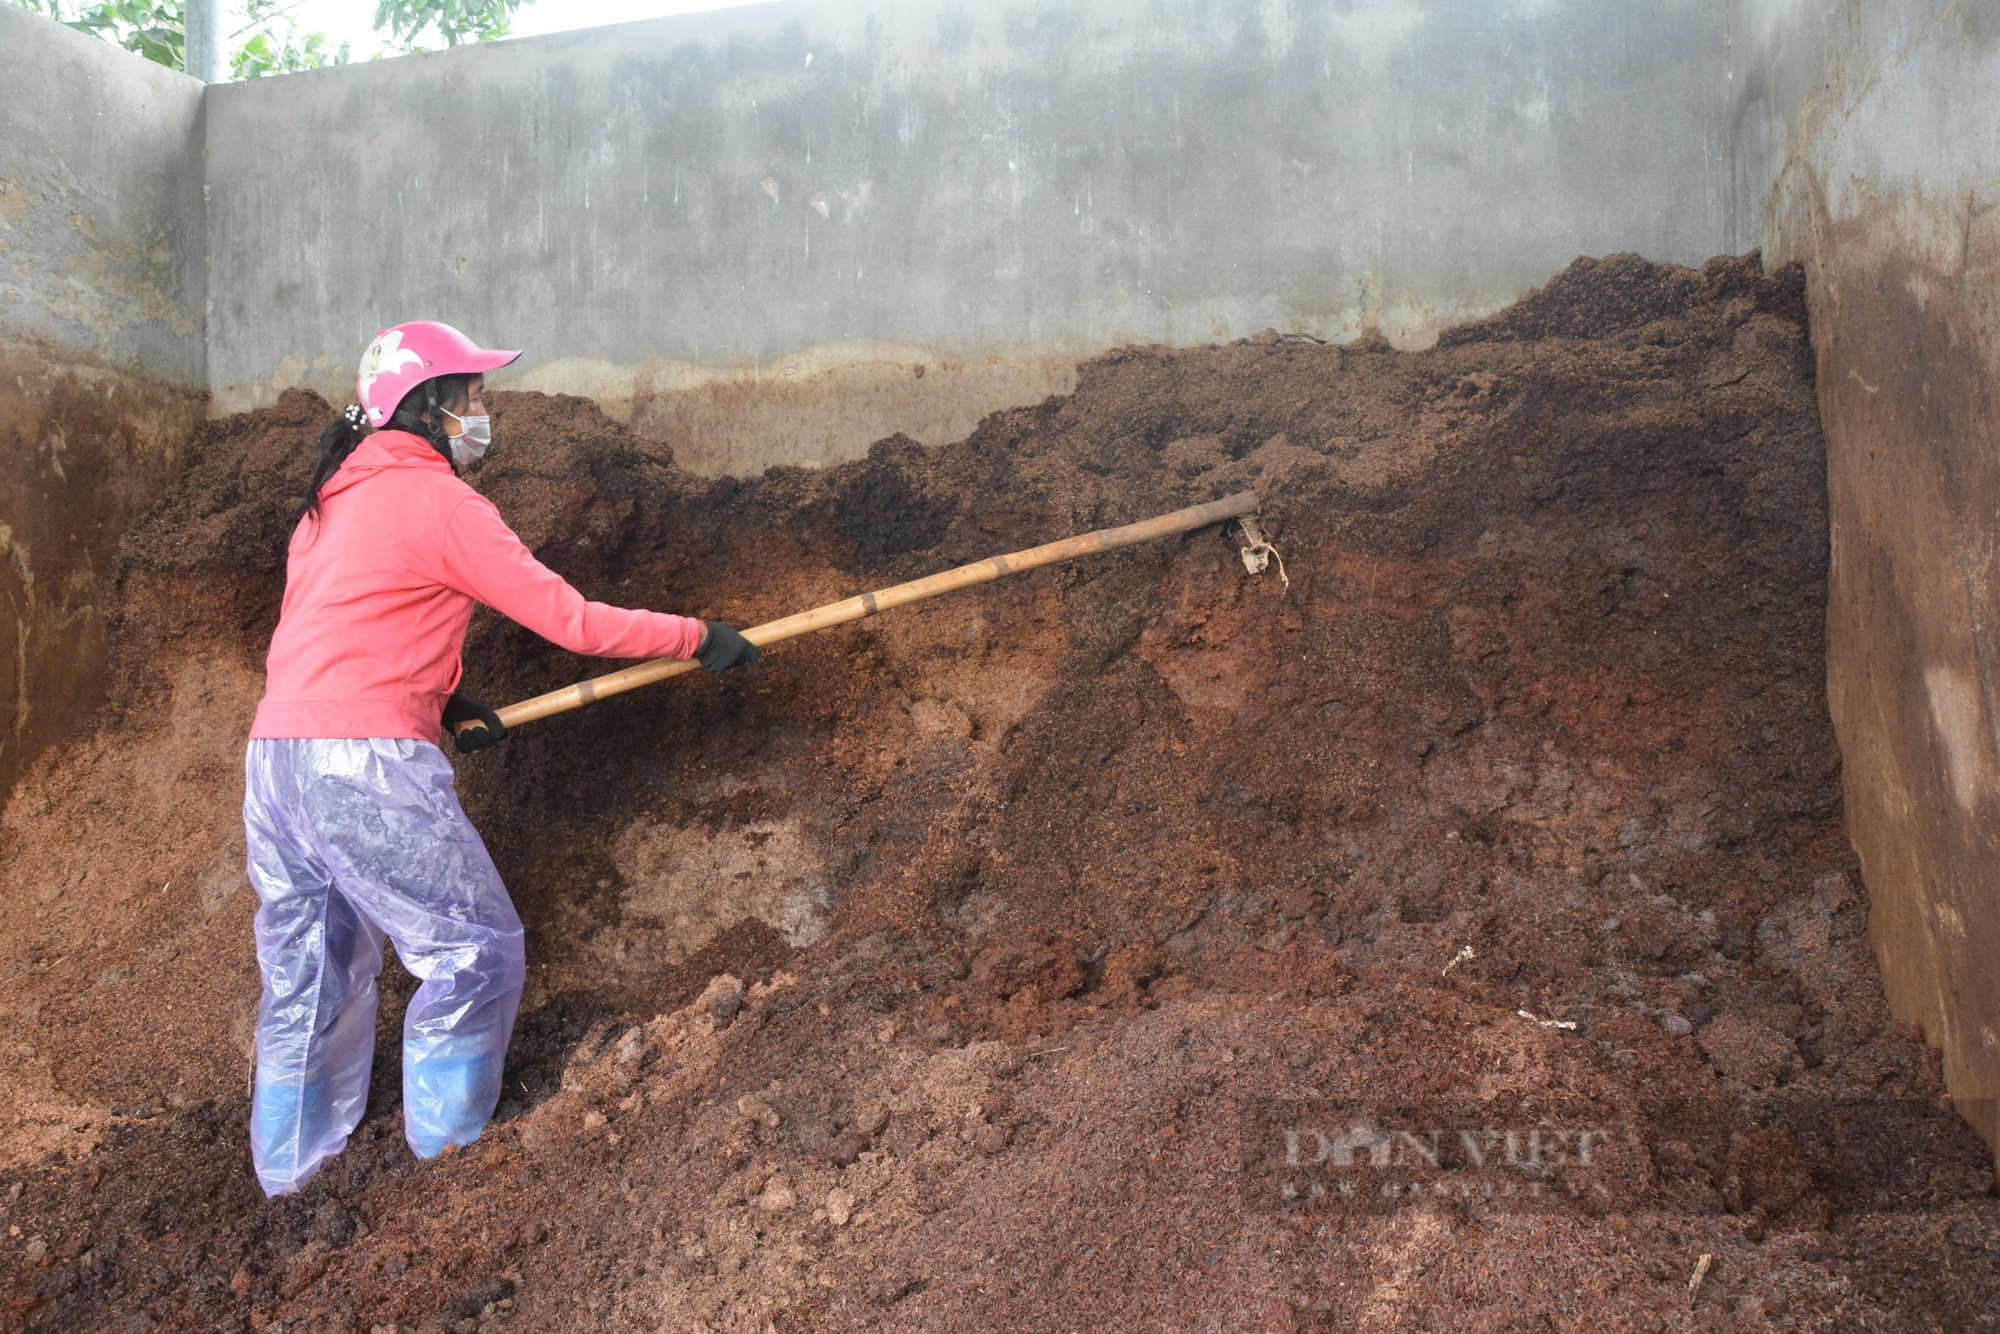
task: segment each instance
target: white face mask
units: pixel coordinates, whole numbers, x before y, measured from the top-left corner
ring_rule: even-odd
[[[460,416],[440,407],[443,413],[461,425],[461,434],[449,438],[454,461],[461,469],[482,457],[492,438],[490,415]]]

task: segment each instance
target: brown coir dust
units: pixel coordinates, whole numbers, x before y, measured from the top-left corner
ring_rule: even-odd
[[[1624,257],[1576,264],[1541,293],[1418,354],[1266,337],[1215,349],[1125,348],[1082,365],[1075,394],[989,418],[969,440],[932,451],[894,438],[844,467],[707,482],[575,399],[502,395],[494,454],[475,478],[543,558],[594,597],[749,623],[993,553],[1254,487],[1289,579],[1250,573],[1221,529],[1029,575],[775,648],[753,670],[684,680],[520,729],[500,751],[458,759],[460,787],[528,922],[532,973],[498,1120],[473,1147],[420,1165],[400,1143],[396,1015],[412,984],[392,965],[370,1114],[351,1146],[300,1196],[265,1202],[246,1163],[246,1053],[257,992],[236,811],[241,747],[281,589],[280,547],[326,405],[303,394],[211,428],[200,460],[123,549],[116,688],[93,729],[44,757],[5,810],[0,979],[10,1079],[0,1094],[0,1299],[8,1327],[56,1330],[1378,1330],[1968,1328],[2000,1309],[1999,1227],[1985,1149],[1948,1109],[1933,1056],[1887,1013],[1864,934],[1867,900],[1839,828],[1839,766],[1822,693],[1827,510],[1800,277],[1725,258],[1694,271]],[[1524,1127],[1583,1114],[1625,1129],[1580,1197],[1381,1198],[1370,1155],[1329,1157],[1357,1099],[1402,1100],[1442,1123]],[[499,704],[598,669],[482,612],[467,646],[467,691]]]

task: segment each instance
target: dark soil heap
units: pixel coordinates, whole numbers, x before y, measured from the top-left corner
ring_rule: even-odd
[[[245,1057],[257,989],[240,860],[240,751],[282,585],[281,548],[326,404],[302,394],[211,429],[200,461],[124,547],[117,686],[95,729],[43,758],[5,811],[0,981],[15,1087],[0,1093],[0,1307],[23,1329],[772,1330],[1966,1328],[2000,1307],[1987,1151],[1948,1108],[1931,1054],[1887,1014],[1864,935],[1867,902],[1839,827],[1839,768],[1822,689],[1827,516],[1800,276],[1729,258],[1695,271],[1621,257],[1579,262],[1538,295],[1421,353],[1266,338],[1206,350],[1123,349],[1083,365],[1075,394],[989,418],[969,440],[933,451],[893,438],[844,467],[708,482],[575,399],[501,395],[493,457],[474,478],[543,557],[593,597],[750,623],[973,559],[1254,487],[1291,581],[1249,573],[1219,529],[1006,582],[773,649],[759,668],[615,698],[458,761],[461,787],[530,928],[531,978],[499,1120],[473,1148],[418,1165],[400,1142],[396,1018],[410,981],[390,978],[370,1116],[351,1147],[301,1196],[264,1202],[247,1167]],[[1543,1204],[1428,1199],[1393,1210],[1285,1194],[1268,1131],[1360,1097],[1542,1114],[1573,1105],[1633,1127],[1611,1196]],[[482,613],[467,644],[467,691],[498,705],[598,670]],[[1829,1107],[1890,1148],[1886,1175],[1839,1157]]]

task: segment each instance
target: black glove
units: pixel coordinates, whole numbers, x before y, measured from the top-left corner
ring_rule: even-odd
[[[455,692],[446,701],[442,716],[443,727],[452,737],[457,750],[462,753],[469,753],[496,745],[505,740],[508,731],[494,710]],[[462,722],[474,722],[483,725],[468,728],[460,733],[454,725]]]
[[[697,652],[696,658],[707,671],[713,674],[719,674],[739,665],[758,662],[761,657],[760,649],[743,637],[735,627],[725,623],[706,621],[707,633],[705,645]]]

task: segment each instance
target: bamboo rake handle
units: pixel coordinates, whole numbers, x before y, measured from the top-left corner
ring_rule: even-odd
[[[998,556],[912,581],[843,600],[744,630],[744,637],[759,647],[861,619],[888,610],[1003,577],[1097,553],[1118,549],[1254,513],[1260,507],[1256,494],[1246,492],[1123,527],[1093,531],[1019,552]],[[498,709],[501,721],[507,728],[584,706],[596,700],[658,682],[698,668],[695,660],[655,659]]]

